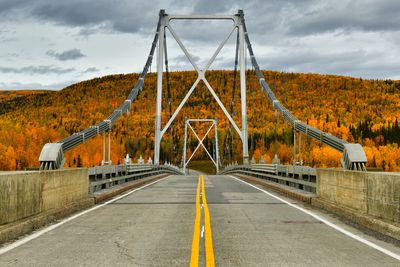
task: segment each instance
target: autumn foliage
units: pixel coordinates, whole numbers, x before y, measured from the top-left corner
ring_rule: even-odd
[[[369,161],[368,166],[393,171],[400,170],[400,128],[398,122],[400,106],[400,81],[369,80],[340,76],[312,74],[301,74],[264,71],[266,80],[278,98],[295,116],[313,126],[350,142],[358,142],[363,145]],[[48,142],[54,142],[86,128],[103,120],[124,101],[138,78],[137,74],[107,76],[78,83],[59,91],[0,91],[0,170],[24,169],[38,166],[38,159],[42,146]],[[112,132],[112,163],[120,163],[127,152],[134,158],[143,157],[153,157],[155,114],[155,95],[156,75],[152,73],[147,76],[143,92],[133,104],[129,116],[124,115],[115,125]],[[219,149],[223,162],[241,161],[242,146],[238,135],[232,130],[233,135],[232,158],[226,158],[227,145],[228,121],[204,84],[201,81],[173,124],[173,130],[168,129],[162,141],[161,159],[179,164],[182,157],[184,126],[185,118],[218,118]],[[247,78],[247,96],[250,156],[258,160],[262,157],[269,163],[275,154],[275,138],[274,113],[271,105],[259,86],[254,72],[249,71]],[[301,139],[301,155],[297,147],[297,160],[301,158],[306,165],[321,167],[339,167],[340,153],[306,137],[297,135],[297,140]],[[102,157],[102,135],[66,153],[66,166],[92,166],[100,164]],[[233,71],[210,71],[205,74],[221,100],[229,110],[232,97],[233,79]],[[195,72],[174,72],[169,74],[171,80],[172,112],[177,107],[197,77]],[[279,116],[277,133],[278,145],[278,154],[282,162],[291,164],[293,160],[293,132],[289,125]],[[241,128],[239,88],[236,88],[234,102],[234,119]],[[165,88],[163,98],[163,109],[162,122],[164,126],[170,115],[167,92]],[[193,151],[197,144],[195,137],[190,134],[189,143],[189,153]],[[211,152],[213,149],[213,134],[204,142]],[[199,132],[205,133],[206,125],[197,125]],[[206,158],[205,153],[200,153],[197,158]]]

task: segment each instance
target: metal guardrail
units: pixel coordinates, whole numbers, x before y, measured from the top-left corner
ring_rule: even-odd
[[[130,164],[128,165],[111,165],[99,166],[89,169],[89,192],[92,193],[118,185],[143,178],[157,175],[170,173],[171,174],[184,174],[178,167],[168,164],[162,165],[138,164]]]
[[[265,164],[252,164],[250,165],[229,165],[222,171],[218,174],[241,174],[263,179],[283,185],[292,187],[309,192],[316,193],[316,169],[306,166],[291,166],[287,165]]]

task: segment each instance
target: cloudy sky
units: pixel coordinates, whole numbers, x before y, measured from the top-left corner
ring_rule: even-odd
[[[375,79],[400,79],[400,0],[394,0],[318,0],[295,0],[289,1],[269,0],[250,0],[240,1],[208,0],[196,1],[180,0],[158,1],[114,0],[0,0],[0,89],[60,89],[75,82],[109,74],[140,72],[146,60],[155,30],[159,9],[165,9],[168,14],[233,14],[239,8],[244,10],[248,30],[256,56],[262,68],[290,72],[306,72],[336,74]],[[175,21],[171,24],[200,65],[205,62],[232,26],[227,22],[189,22]],[[189,69],[190,65],[169,33],[167,39],[171,70]],[[233,69],[235,36],[232,37],[211,68]]]

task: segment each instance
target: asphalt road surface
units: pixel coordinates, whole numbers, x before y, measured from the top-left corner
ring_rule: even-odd
[[[400,248],[365,235],[360,231],[342,223],[334,217],[293,200],[282,198],[330,221],[336,226],[352,233],[352,237],[341,232],[322,221],[254,187],[230,176],[204,176],[204,194],[198,176],[171,176],[108,204],[92,210],[44,233],[32,240],[22,244],[0,255],[0,266],[189,266],[192,256],[198,254],[199,266],[205,266],[209,252],[213,253],[215,266],[400,266],[400,261],[385,253],[386,249],[400,256]],[[200,234],[198,246],[194,244],[196,213],[200,219]],[[383,252],[355,239],[359,237],[371,241],[379,247]],[[206,237],[208,233],[211,238],[211,251],[206,252]],[[210,227],[207,233],[206,220],[206,207],[208,203]],[[196,201],[200,201],[201,210],[196,210]],[[199,187],[201,200],[197,200]]]

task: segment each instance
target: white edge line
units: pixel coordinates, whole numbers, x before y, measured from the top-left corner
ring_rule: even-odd
[[[152,185],[168,178],[169,176],[160,179],[132,190],[124,194],[103,203],[95,206],[65,219],[55,224],[49,226],[32,234],[14,242],[0,249],[0,255],[1,255],[22,245],[31,241],[32,240],[37,238],[48,232],[53,230],[68,222],[73,220],[83,215],[93,211],[118,200],[127,196],[135,192],[144,188]]]
[[[286,204],[307,214],[322,222],[340,232],[352,238],[381,252],[398,260],[400,260],[400,255],[399,255],[365,239],[364,238],[352,233],[317,215],[312,212],[305,209],[301,207],[291,203],[273,194],[254,185],[244,181],[231,175],[227,175],[229,176],[260,191],[261,191],[274,198],[285,203]]]

